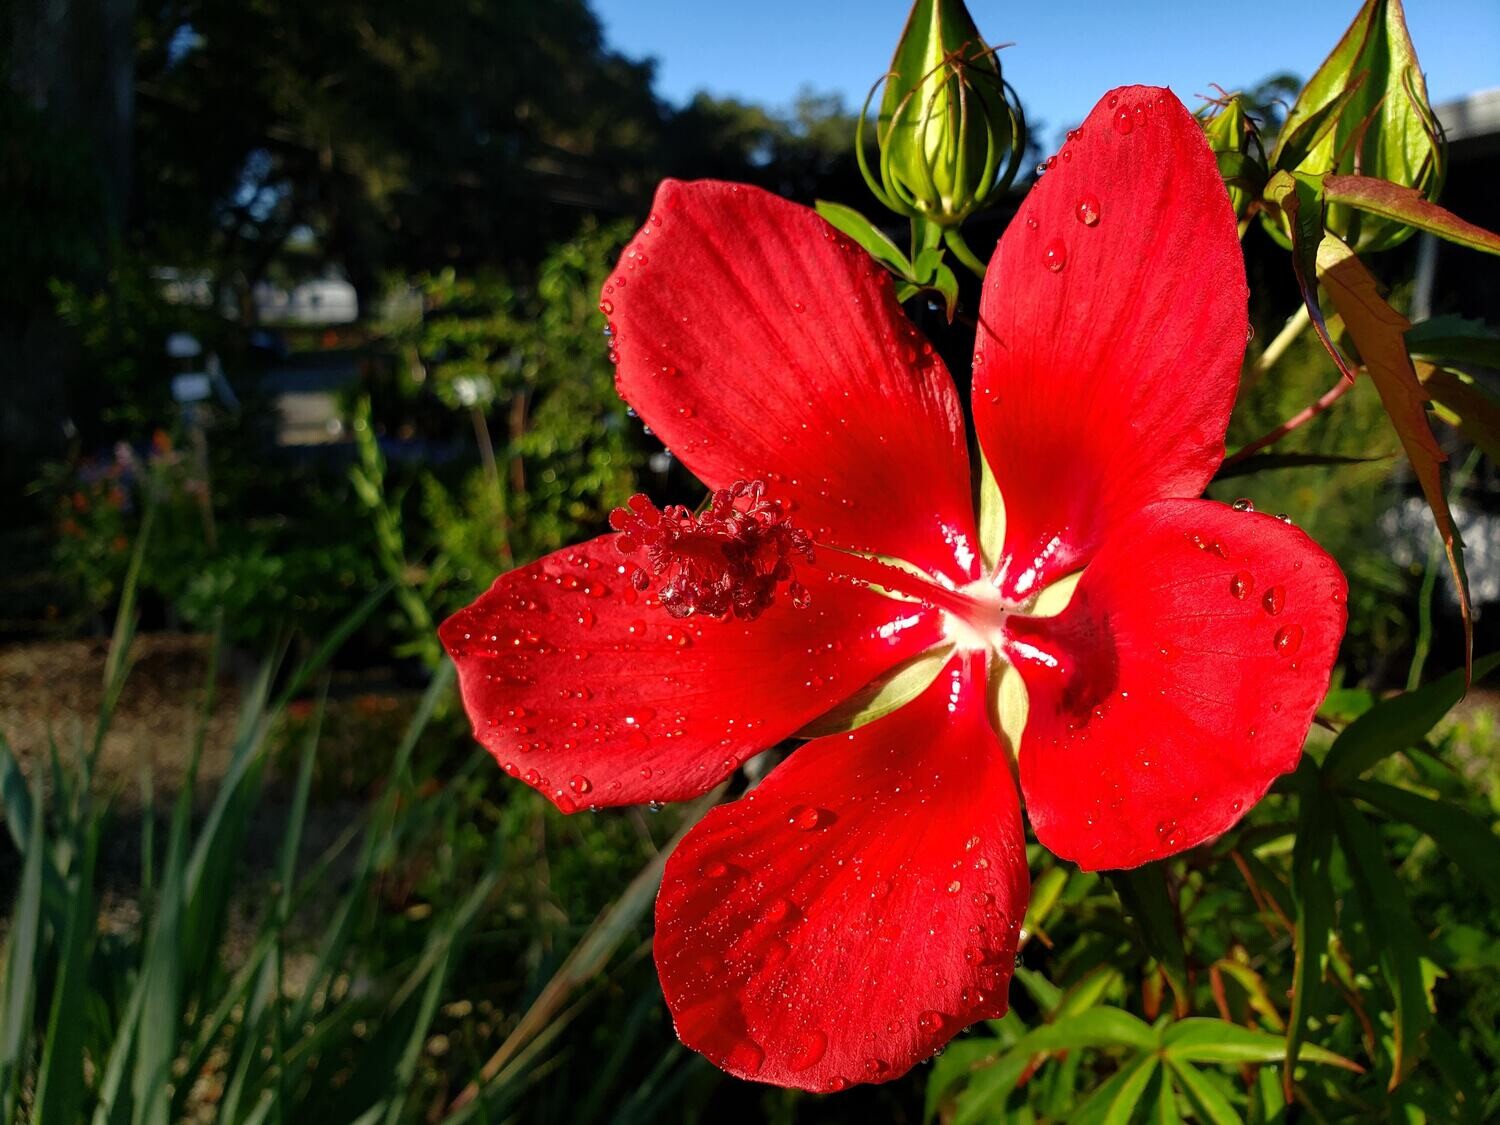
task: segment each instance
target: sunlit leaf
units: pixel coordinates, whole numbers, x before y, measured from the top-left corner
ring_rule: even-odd
[[[1431,398],[1435,415],[1455,427],[1493,461],[1500,464],[1500,398],[1468,373],[1419,361],[1414,364],[1418,378]]]
[[[815,205],[818,214],[837,229],[851,238],[874,258],[888,267],[901,278],[912,280],[916,278],[912,263],[893,241],[860,212],[842,204],[818,199]]]

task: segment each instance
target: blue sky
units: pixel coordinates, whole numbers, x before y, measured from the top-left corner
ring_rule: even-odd
[[[1041,121],[1044,146],[1050,148],[1059,130],[1082,119],[1101,93],[1113,86],[1135,82],[1168,85],[1192,107],[1214,81],[1233,90],[1284,68],[1307,77],[1338,40],[1359,7],[1357,0],[1176,0],[969,0],[972,14],[989,43],[1015,42],[1002,56],[1006,75],[1016,87],[1030,116]],[[856,107],[887,64],[909,8],[909,0],[592,0],[612,47],[629,55],[658,59],[657,93],[678,104],[700,89],[775,106],[787,106],[802,87],[841,93]],[[1408,23],[1435,103],[1500,84],[1500,0],[1407,0]]]

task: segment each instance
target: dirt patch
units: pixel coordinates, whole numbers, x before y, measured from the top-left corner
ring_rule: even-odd
[[[123,803],[137,802],[142,772],[149,766],[154,788],[166,794],[180,791],[197,731],[204,729],[204,747],[196,796],[211,794],[226,765],[239,712],[240,686],[227,670],[217,680],[215,705],[205,724],[202,712],[211,641],[206,635],[158,634],[136,638],[131,670],[103,743],[96,782],[103,792],[116,792]],[[108,644],[106,639],[36,642],[0,648],[0,730],[29,774],[32,763],[47,761],[52,741],[66,758],[92,746],[102,697]]]

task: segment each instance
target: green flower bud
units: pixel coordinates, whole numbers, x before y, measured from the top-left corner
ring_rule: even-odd
[[[880,160],[878,179],[872,175],[864,157],[862,135],[857,141],[857,151],[867,184],[884,205],[901,214],[951,227],[981,208],[1012,181],[1025,148],[1025,122],[1013,92],[1003,78],[995,52],[985,44],[962,0],[916,0],[884,83],[878,128]]]
[[[1300,94],[1287,119],[1271,158],[1271,168],[1313,175],[1332,173],[1379,178],[1420,192],[1431,201],[1438,196],[1447,158],[1440,128],[1430,107],[1424,79],[1408,33],[1400,0],[1367,0],[1347,32]],[[1358,251],[1390,249],[1411,235],[1411,226],[1341,205],[1329,205],[1325,217],[1326,228]],[[1267,220],[1277,240],[1290,244],[1285,216]]]
[[[1236,93],[1202,111],[1202,123],[1210,148],[1214,152],[1237,218],[1243,219],[1251,202],[1259,197],[1268,178],[1263,151],[1252,119],[1246,114],[1242,97]]]

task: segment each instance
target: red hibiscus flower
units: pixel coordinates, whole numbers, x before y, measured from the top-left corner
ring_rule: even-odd
[[[1133,86],[1107,95],[1026,199],[990,263],[980,314],[972,405],[980,447],[1003,500],[1003,529],[979,539],[962,408],[944,364],[904,318],[888,276],[812,212],[746,186],[667,183],[605,290],[621,393],[715,496],[699,516],[634,499],[609,534],[511,573],[442,628],[478,738],[503,765],[565,809],[691,798],[898,667],[939,671],[905,706],[851,731],[803,744],[744,799],[712,810],[670,857],[657,906],[656,961],[680,1039],[736,1075],[817,1091],[897,1077],[976,1019],[1002,1015],[1029,887],[1016,774],[1039,842],[1085,868],[1133,867],[1224,833],[1296,762],[1343,633],[1345,582],[1336,566],[1304,533],[1273,517],[1197,499],[1219,464],[1247,334],[1247,292],[1234,215],[1201,129],[1170,92]]]

